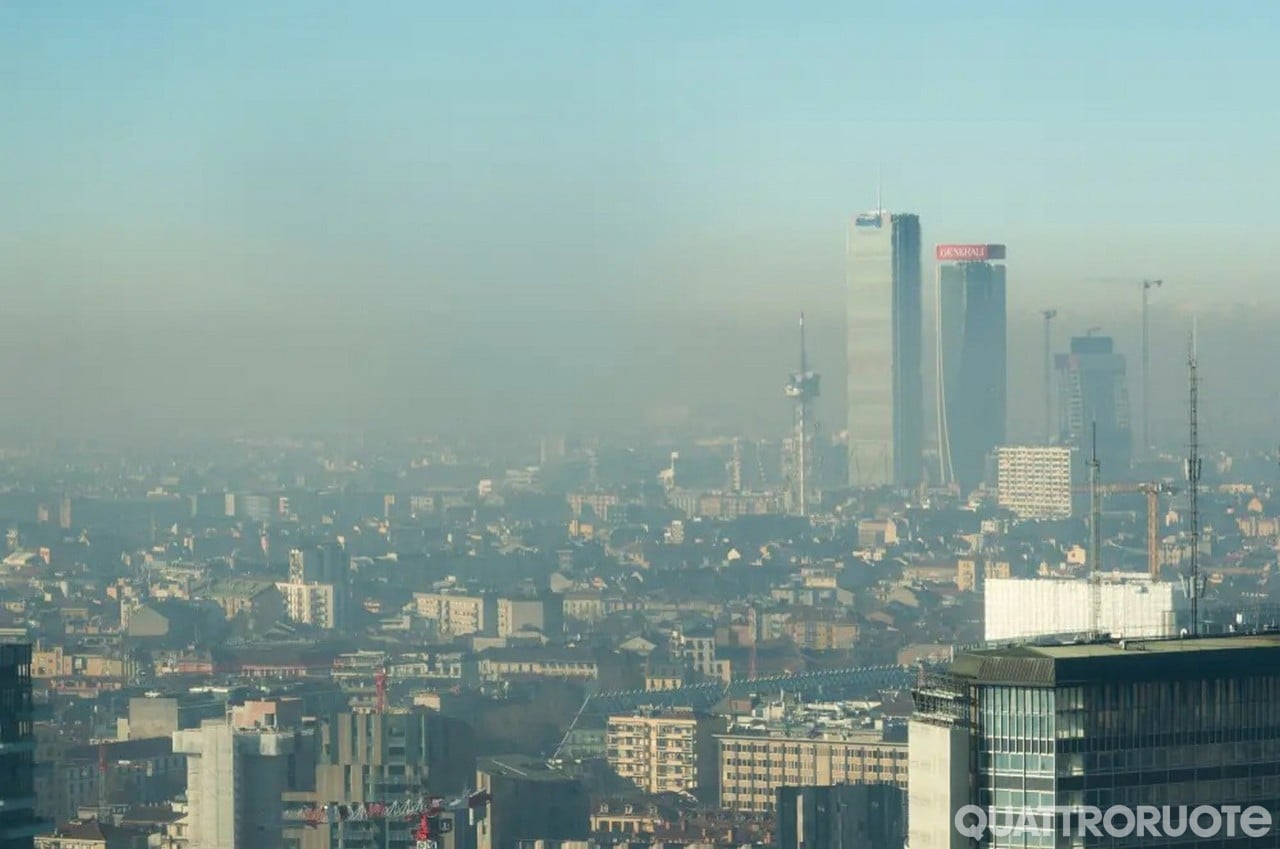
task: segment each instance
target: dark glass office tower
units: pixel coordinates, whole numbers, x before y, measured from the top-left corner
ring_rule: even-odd
[[[848,478],[853,487],[914,486],[922,479],[922,426],[923,408],[920,225],[918,216],[877,211],[856,217],[848,236],[847,381]]]
[[[970,804],[994,812],[1000,826],[1028,811],[1161,807],[1180,807],[1212,806],[1225,816],[1227,806],[1262,806],[1280,826],[1280,633],[1199,638],[1013,646],[961,654],[946,673],[923,677],[913,693],[916,709],[910,728],[909,843],[912,849],[957,849],[974,845],[954,827],[956,813]],[[1079,821],[1057,814],[1033,828],[990,834],[980,844],[995,849],[1045,849],[1066,847],[1241,849],[1280,846],[1280,828],[1272,827],[1265,837],[1249,836],[1238,829],[1206,837],[1188,830],[1183,834],[1082,835]]]
[[[1005,255],[1004,245],[938,245],[936,253],[938,268],[936,296],[937,407],[940,480],[944,483],[957,482],[964,493],[971,491],[984,482],[987,456],[1006,439],[1007,394],[1006,267],[990,260],[1002,260]]]
[[[1077,456],[1082,463],[1091,457],[1093,428],[1096,423],[1098,457],[1104,475],[1121,476],[1129,470],[1132,456],[1131,418],[1124,357],[1115,352],[1112,337],[1087,335],[1070,339],[1070,354],[1058,355],[1057,362],[1060,395],[1061,429],[1060,437],[1063,443],[1078,448]]]
[[[32,648],[27,644],[0,644],[0,849],[32,849],[35,835],[48,825],[38,820],[35,813],[34,741],[31,666]]]

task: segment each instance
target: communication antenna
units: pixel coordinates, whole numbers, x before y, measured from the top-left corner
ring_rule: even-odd
[[[1100,637],[1101,601],[1101,500],[1100,463],[1097,453],[1097,430],[1095,421],[1092,425],[1092,454],[1089,467],[1090,507],[1090,549],[1088,554],[1090,567],[1089,588],[1091,609],[1090,614],[1090,637],[1095,638]]]
[[[1198,490],[1201,473],[1198,438],[1198,405],[1197,346],[1196,329],[1194,319],[1190,342],[1188,363],[1189,375],[1189,455],[1186,463],[1189,497],[1190,541],[1190,584],[1189,589],[1192,619],[1191,636],[1199,636],[1199,599],[1201,592],[1199,568],[1199,537]]]

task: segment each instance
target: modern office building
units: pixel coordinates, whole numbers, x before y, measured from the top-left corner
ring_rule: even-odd
[[[826,786],[782,786],[777,790],[775,843],[777,849],[813,849],[819,847],[858,849],[902,849],[906,833],[906,792],[901,786],[882,784],[841,784]]]
[[[1039,519],[1050,520],[1071,518],[1073,505],[1072,474],[1072,449],[1062,446],[1002,446],[996,450],[996,481],[998,505],[1013,512],[1021,519]]]
[[[1060,441],[1078,449],[1077,462],[1087,461],[1091,456],[1095,425],[1098,457],[1104,474],[1121,476],[1129,471],[1132,455],[1131,414],[1127,384],[1125,358],[1114,351],[1114,342],[1111,337],[1088,335],[1070,339],[1070,354],[1058,355],[1056,359],[1060,396]]]
[[[936,246],[937,276],[935,294],[937,431],[941,484],[957,483],[963,492],[970,492],[985,481],[987,455],[1005,440],[1007,408],[1007,354],[1005,246],[992,244],[958,245]]]
[[[993,578],[986,581],[984,589],[984,638],[989,642],[1028,640],[1043,636],[1086,634],[1092,630],[1092,588],[1088,579],[1039,579]],[[1177,583],[1153,581],[1144,573],[1113,573],[1101,574],[1098,587],[1098,630],[1115,638],[1156,638],[1175,637],[1191,624],[1190,601]]]
[[[476,790],[489,798],[488,814],[476,824],[476,849],[514,849],[525,840],[584,841],[589,837],[591,809],[589,793],[577,779],[548,767],[545,761],[516,755],[482,759],[476,771]]]
[[[847,252],[848,297],[847,308],[847,413],[849,485],[859,487],[918,485],[923,475],[922,429],[923,411],[921,269],[921,241],[919,217],[907,214],[891,214],[881,210],[857,216],[849,229]]]
[[[1253,838],[1237,828],[1206,839],[1184,828],[1182,838],[1133,831],[1104,841],[1082,834],[1079,819],[1043,819],[1001,832],[1024,811],[1152,806],[1176,809],[1209,805],[1225,816],[1226,806],[1262,806],[1275,818],[1280,804],[1280,634],[1011,647],[962,653],[945,673],[924,677],[913,692],[915,711],[910,728],[909,845],[912,849],[960,849],[974,843],[955,827],[956,814],[970,804],[989,811],[1002,830],[987,831],[980,844],[991,849],[1106,845],[1111,848],[1192,846],[1227,849],[1280,846],[1280,831]]]
[[[35,777],[35,749],[31,669],[32,653],[31,644],[0,644],[0,849],[31,849],[35,836],[49,824],[40,821],[36,814]]]
[[[606,755],[610,766],[620,777],[632,781],[639,789],[648,794],[679,793],[715,799],[718,777],[715,734],[726,730],[723,718],[697,713],[687,707],[609,717],[606,732]]]
[[[314,757],[308,733],[299,730],[241,729],[226,721],[208,721],[198,728],[173,733],[173,752],[187,756],[187,804],[186,827],[188,849],[283,849],[283,794],[295,788],[299,762]]]

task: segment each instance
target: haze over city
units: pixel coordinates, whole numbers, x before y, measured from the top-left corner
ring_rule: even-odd
[[[811,5],[803,15],[768,4],[270,4],[7,4],[0,14],[0,73],[7,82],[5,132],[0,139],[0,283],[4,290],[2,386],[24,405],[23,425],[47,433],[361,429],[379,414],[413,428],[475,428],[507,419],[529,427],[628,430],[645,421],[773,433],[790,415],[776,388],[794,358],[794,315],[811,315],[815,364],[829,377],[820,412],[829,430],[841,429],[845,231],[852,216],[875,206],[920,214],[925,242],[993,241],[1009,244],[1010,427],[1035,429],[1037,394],[1038,309],[1060,308],[1059,339],[1100,324],[1133,359],[1139,298],[1128,280],[1167,279],[1153,306],[1153,420],[1181,421],[1184,346],[1192,312],[1199,314],[1207,390],[1234,413],[1207,417],[1219,440],[1262,439],[1280,404],[1262,376],[1277,354],[1271,286],[1277,266],[1277,119],[1266,103],[1276,9],[1264,4],[1153,3]]]
[[[1134,0],[812,3],[629,0],[9,2],[0,9],[0,849],[972,849],[1280,849],[1280,238],[1279,4]]]

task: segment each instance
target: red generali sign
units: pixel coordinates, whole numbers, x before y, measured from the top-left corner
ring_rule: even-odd
[[[935,256],[937,261],[949,261],[956,262],[993,260],[1005,258],[1005,246],[994,244],[948,244],[944,245],[937,245]]]

